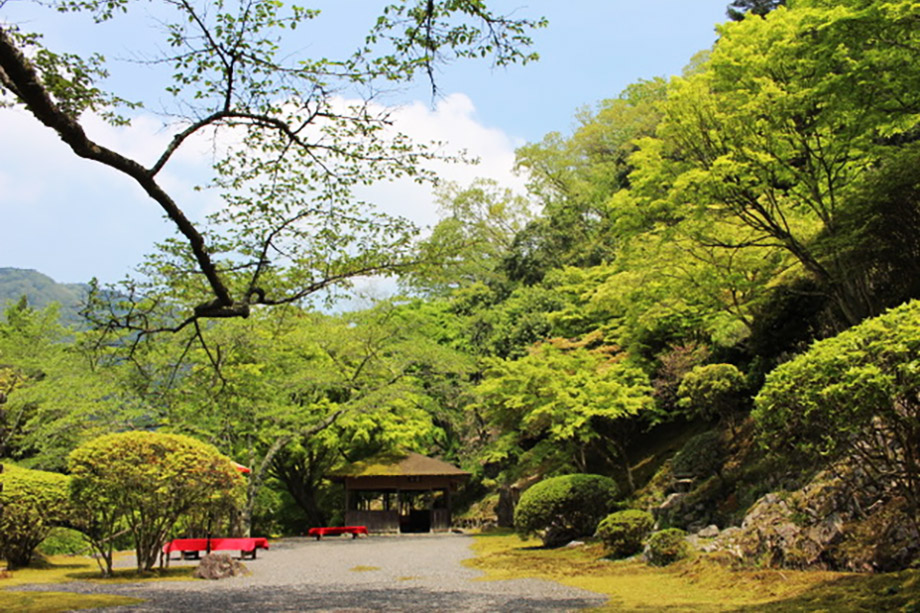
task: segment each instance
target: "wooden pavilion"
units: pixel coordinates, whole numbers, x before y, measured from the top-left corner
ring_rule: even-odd
[[[329,476],[333,481],[343,483],[345,490],[345,526],[364,525],[371,532],[436,532],[449,530],[451,523],[450,504],[452,495],[471,475],[448,463],[415,453],[405,452],[378,455],[335,471]]]

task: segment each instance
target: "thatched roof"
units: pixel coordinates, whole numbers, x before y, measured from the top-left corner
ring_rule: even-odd
[[[411,452],[395,453],[392,452],[378,455],[331,472],[329,477],[338,480],[348,477],[411,476],[438,476],[467,477],[471,474],[446,462]]]

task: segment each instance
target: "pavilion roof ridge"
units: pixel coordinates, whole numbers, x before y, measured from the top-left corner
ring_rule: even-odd
[[[442,460],[409,451],[395,451],[382,453],[332,471],[329,476],[341,478],[346,477],[408,476],[450,476],[467,477],[470,473]]]

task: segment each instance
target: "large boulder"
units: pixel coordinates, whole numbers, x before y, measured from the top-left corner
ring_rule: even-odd
[[[213,580],[223,579],[229,577],[245,575],[249,573],[248,569],[240,562],[234,559],[229,554],[212,553],[203,557],[194,575],[199,578]]]

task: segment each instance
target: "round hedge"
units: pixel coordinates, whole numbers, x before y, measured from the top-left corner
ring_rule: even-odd
[[[544,545],[550,547],[562,545],[575,538],[594,534],[598,522],[610,511],[616,500],[618,492],[615,482],[608,477],[586,474],[574,474],[546,479],[534,485],[523,493],[514,513],[515,530],[522,536],[541,532]]]
[[[27,469],[5,463],[3,473],[0,478],[3,487],[0,498],[3,508],[0,518],[0,554],[7,562],[9,570],[30,564],[34,550],[48,534],[52,527],[67,520],[70,514],[69,495],[69,477],[58,473]]]
[[[644,539],[651,531],[654,526],[654,519],[651,514],[645,511],[634,509],[630,509],[611,514],[602,520],[598,526],[596,536],[602,540],[606,547],[609,555],[616,558],[627,557],[639,553],[642,549]]]
[[[654,533],[648,538],[646,556],[649,563],[658,566],[665,566],[686,557],[689,552],[689,547],[685,539],[687,533],[677,528],[668,528]]]

